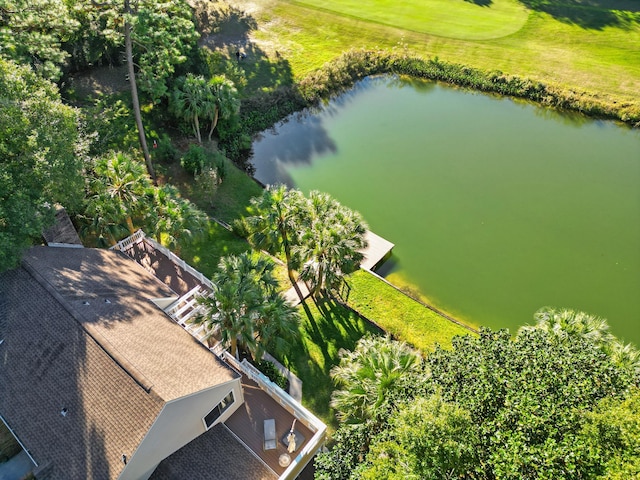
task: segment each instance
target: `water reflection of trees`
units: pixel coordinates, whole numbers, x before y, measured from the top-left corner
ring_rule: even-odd
[[[291,187],[295,186],[291,176],[287,171],[289,167],[296,166],[310,165],[315,157],[330,153],[337,153],[337,146],[331,138],[323,124],[323,119],[336,117],[349,107],[356,97],[369,90],[382,86],[393,89],[408,87],[419,93],[430,93],[436,86],[436,82],[393,75],[367,77],[359,81],[351,88],[325,103],[291,115],[276,126],[256,136],[254,142],[250,170],[260,182],[267,184],[283,183]]]
[[[291,116],[272,129],[259,135],[254,145],[254,153],[252,161],[256,169],[256,178],[265,184],[283,183],[291,187],[295,186],[291,177],[287,172],[289,168],[295,166],[310,165],[314,157],[325,154],[337,152],[337,145],[329,136],[323,124],[322,118],[309,112],[302,112]]]

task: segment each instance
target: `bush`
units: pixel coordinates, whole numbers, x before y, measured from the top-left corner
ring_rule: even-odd
[[[204,167],[207,160],[207,156],[204,148],[200,146],[192,144],[187,152],[182,156],[181,161],[181,165],[186,171],[192,175],[196,175],[197,173],[202,172]]]
[[[214,203],[215,193],[222,180],[218,173],[217,169],[211,166],[206,165],[201,172],[195,174],[195,190],[198,194],[198,198],[207,204],[208,207],[212,207]]]
[[[173,144],[170,137],[164,132],[161,137],[157,142],[157,146],[154,150],[154,156],[157,160],[167,162],[171,162],[176,161],[179,157],[179,153],[177,149]]]
[[[254,365],[265,375],[273,382],[281,388],[286,389],[288,381],[286,377],[282,374],[272,362],[264,360],[260,360]]]
[[[2,421],[0,421],[0,463],[4,462],[10,459],[19,453],[20,453],[21,449],[20,445],[18,443]]]
[[[227,168],[226,157],[220,152],[214,152],[207,161],[207,165],[215,170],[219,179],[219,183],[222,183],[227,174]]]

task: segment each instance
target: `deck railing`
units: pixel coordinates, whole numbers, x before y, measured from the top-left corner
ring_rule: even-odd
[[[110,249],[115,249],[120,250],[126,253],[129,246],[142,240],[149,242],[154,249],[160,252],[182,269],[190,274],[210,290],[213,290],[213,285],[211,281],[199,271],[192,267],[183,260],[168,249],[153,239],[146,236],[142,230],[138,230],[132,235],[120,241]]]
[[[146,237],[145,232],[139,229],[133,234],[128,237],[117,242],[114,246],[110,247],[110,250],[117,250],[124,251],[131,245],[138,242]]]
[[[224,351],[220,357],[233,368],[243,373],[250,379],[257,383],[263,391],[264,391],[285,409],[314,433],[312,437],[296,457],[292,459],[292,462],[278,480],[286,480],[295,478],[318,450],[324,442],[326,434],[326,425],[308,410],[295,400],[291,396],[262,373],[245,359],[241,362],[228,352]]]
[[[267,393],[276,401],[288,411],[305,424],[311,431],[316,432],[321,429],[327,427],[307,409],[294,399],[285,391],[252,365],[244,358],[241,363],[232,355],[228,351],[224,351],[221,358],[238,370],[242,372],[249,378],[254,381]]]
[[[259,385],[262,390],[314,433],[312,437],[281,476],[278,480],[288,480],[296,477],[324,442],[326,434],[326,425],[256,368],[245,360],[240,362],[223,348],[223,344],[219,343],[209,349],[234,369],[244,374]],[[120,241],[111,248],[126,252],[135,243],[142,241],[148,241],[153,248],[163,254],[179,267],[189,273],[210,291],[214,291],[213,284],[202,273],[196,270],[161,244],[146,236],[142,230],[138,230],[135,234]],[[205,295],[209,293],[195,288],[166,309],[167,314],[179,323],[203,343],[205,343],[204,337],[200,337],[201,331],[192,332],[187,317],[181,322],[182,313],[181,308],[190,309],[185,305],[197,295]]]

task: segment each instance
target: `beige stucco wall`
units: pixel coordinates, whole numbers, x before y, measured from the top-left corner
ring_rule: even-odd
[[[203,419],[230,391],[234,392],[234,404],[227,409],[215,423],[224,422],[243,402],[243,395],[239,378],[223,384],[167,403],[162,410],[144,439],[135,452],[128,453],[129,461],[119,477],[120,480],[147,480],[161,461],[206,431]]]

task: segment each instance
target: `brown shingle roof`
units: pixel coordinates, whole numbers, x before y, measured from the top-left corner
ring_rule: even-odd
[[[0,347],[0,412],[17,434],[40,466],[51,463],[51,478],[75,478],[116,479],[123,467],[121,455],[135,450],[163,406],[163,402],[155,395],[146,393],[124,370],[120,368],[59,303],[25,270],[21,268],[0,274],[1,314],[8,322],[4,343]],[[67,416],[60,414],[63,408],[67,408]]]
[[[181,327],[169,319],[150,299],[168,297],[176,294],[126,256],[118,252],[98,249],[67,249],[43,247],[33,247],[24,255],[23,264],[48,288],[57,294],[60,302],[75,313],[76,318],[101,342],[120,359],[132,374],[142,377],[142,384],[148,386],[166,402],[238,378],[235,373]]]
[[[240,443],[236,439],[224,425],[218,424],[161,462],[149,480],[181,480],[185,479],[196,480],[274,480],[279,477],[269,469]]]
[[[40,465],[51,464],[51,478],[116,479],[123,467],[122,454],[131,456],[157,416],[165,402],[234,379],[238,376],[153,304],[149,299],[176,295],[171,290],[122,253],[106,250],[35,247],[26,252],[22,268],[0,274],[0,316],[3,320],[4,341],[0,346],[0,412]],[[60,414],[63,408],[67,409],[66,417]]]

